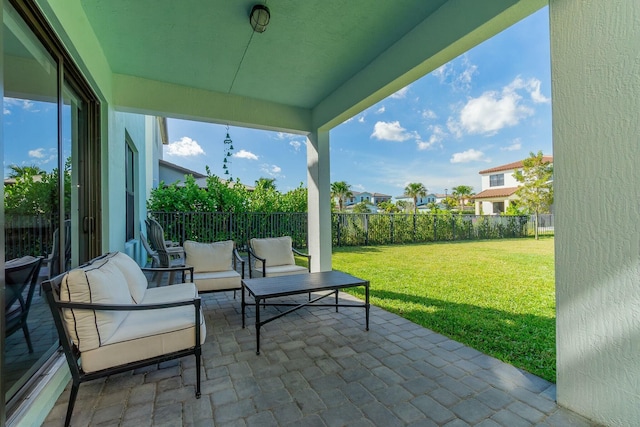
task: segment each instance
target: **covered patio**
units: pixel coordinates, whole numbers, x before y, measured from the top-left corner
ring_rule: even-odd
[[[555,385],[376,307],[372,307],[370,331],[364,331],[363,309],[343,308],[337,313],[331,308],[305,308],[281,318],[263,327],[260,355],[256,355],[256,348],[253,310],[248,310],[247,327],[241,328],[240,299],[229,292],[203,295],[207,327],[207,340],[203,347],[202,398],[194,398],[195,367],[191,357],[81,385],[71,425],[172,426],[404,426],[558,426],[590,426],[595,424],[555,404]],[[64,420],[69,392],[67,388],[45,420],[44,426],[60,426]],[[354,300],[351,295],[340,293],[342,300]]]
[[[493,0],[323,1],[270,0],[271,20],[265,33],[253,32],[247,16],[255,2],[218,0],[175,2],[115,0],[9,0],[4,2],[4,95],[29,101],[47,99],[57,110],[51,141],[61,172],[66,158],[62,126],[66,107],[72,97],[78,136],[68,148],[73,166],[72,209],[59,208],[58,218],[72,217],[73,265],[108,251],[123,251],[140,259],[139,225],[147,216],[145,200],[157,174],[156,117],[178,118],[306,135],[309,241],[313,272],[331,270],[330,130],[542,7],[549,6],[550,37],[551,52],[556,222],[557,394],[553,386],[380,310],[373,311],[371,332],[363,331],[359,312],[303,311],[265,326],[262,356],[253,353],[253,331],[240,329],[239,303],[222,296],[205,296],[209,334],[206,346],[206,397],[193,399],[189,361],[134,375],[123,375],[82,388],[74,424],[234,425],[298,424],[316,425],[399,424],[452,425],[585,425],[582,419],[557,406],[570,409],[596,422],[611,425],[634,425],[640,417],[640,313],[639,170],[640,98],[638,47],[640,8],[637,1]],[[52,380],[25,400],[24,425],[59,425],[69,374],[62,362],[41,376]],[[3,146],[20,145],[1,136]],[[5,419],[5,405],[0,405],[0,425]]]

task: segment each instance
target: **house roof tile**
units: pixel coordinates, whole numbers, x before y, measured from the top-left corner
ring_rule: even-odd
[[[484,174],[501,171],[518,169],[523,167],[523,160],[518,161],[503,165],[484,170],[480,171],[479,174]],[[543,156],[543,161],[546,162],[553,163],[553,156]]]
[[[485,190],[470,198],[477,199],[493,198],[500,197],[508,197],[512,195],[517,191],[518,187],[507,187],[501,188],[491,189]]]

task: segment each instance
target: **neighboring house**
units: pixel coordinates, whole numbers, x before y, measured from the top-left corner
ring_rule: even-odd
[[[169,162],[162,159],[158,159],[159,169],[159,180],[164,182],[167,186],[168,185],[178,181],[184,182],[185,178],[185,175],[192,175],[197,181],[201,179],[205,180],[207,175],[186,168]]]
[[[207,188],[207,175],[200,173],[178,165],[160,159],[158,160],[159,168],[159,177],[161,182],[162,180],[166,186],[176,182],[183,185],[185,181],[185,175],[192,175],[195,179],[196,184],[201,188]],[[228,182],[228,187],[233,187],[236,183],[234,181],[230,181],[220,178],[221,182]],[[242,184],[247,191],[253,191],[255,187]]]
[[[429,193],[422,197],[417,197],[417,206],[418,210],[429,210],[428,206],[430,203],[434,203],[438,204],[444,199],[444,195],[433,193]],[[413,197],[404,194],[395,198],[398,200],[402,200],[408,202],[412,207],[414,202]]]
[[[507,164],[480,171],[482,191],[474,196],[475,204],[475,211],[476,215],[497,215],[506,211],[510,203],[518,199],[516,194],[519,184],[514,175],[515,171],[522,169],[523,165],[523,160]],[[553,156],[544,156],[542,161],[553,163]]]
[[[359,203],[364,202],[375,207],[380,203],[386,201],[391,201],[392,196],[384,194],[379,193],[361,192],[352,192],[352,197],[346,199],[345,204],[345,208],[351,207]]]

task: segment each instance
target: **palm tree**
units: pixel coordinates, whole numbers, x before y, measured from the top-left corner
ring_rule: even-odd
[[[354,196],[351,190],[351,186],[345,181],[338,181],[331,184],[331,193],[332,199],[337,197],[338,201],[339,210],[342,211],[343,209],[343,205],[344,199]]]
[[[425,197],[427,192],[427,188],[421,183],[410,183],[405,187],[404,191],[406,195],[413,198],[414,204],[414,214],[418,213],[417,212],[417,201],[418,197]]]
[[[459,186],[453,187],[452,192],[453,197],[457,198],[460,209],[464,209],[464,200],[473,195],[473,187],[465,185],[461,185]]]
[[[17,178],[29,175],[30,176],[40,175],[46,172],[36,165],[21,166],[14,164],[9,166],[9,168],[11,171],[8,176],[10,178]]]
[[[256,189],[269,190],[276,190],[275,180],[277,179],[273,178],[266,178],[262,177],[255,181],[256,187]]]

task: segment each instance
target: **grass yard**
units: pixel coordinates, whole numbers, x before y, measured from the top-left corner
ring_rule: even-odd
[[[555,315],[554,250],[552,237],[543,237],[538,241],[531,238],[519,239],[422,244],[417,245],[334,248],[332,260],[334,269],[341,270],[370,281],[371,303],[423,326],[555,383]],[[363,290],[353,288],[352,294],[364,298]]]

